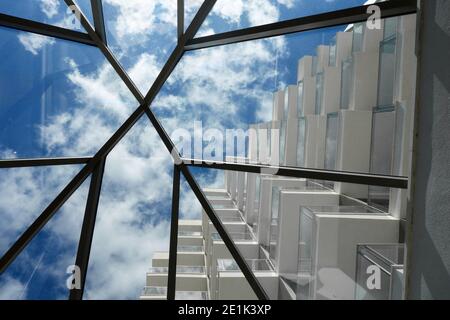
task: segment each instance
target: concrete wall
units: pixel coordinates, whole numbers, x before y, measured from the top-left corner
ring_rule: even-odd
[[[418,97],[414,167],[415,181],[413,185],[412,218],[412,233],[410,234],[408,290],[408,299],[450,299],[450,113],[450,65],[449,61],[450,53],[450,0],[420,0],[421,12],[420,29],[418,49]]]

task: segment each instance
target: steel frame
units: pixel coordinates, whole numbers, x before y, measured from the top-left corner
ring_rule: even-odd
[[[31,20],[21,18],[0,13],[0,26],[19,30],[56,38],[80,43],[85,45],[96,46],[95,42],[92,39],[88,34],[55,26],[46,24]]]
[[[177,257],[178,235],[179,206],[180,186],[180,170],[178,166],[174,164],[173,175],[172,204],[171,220],[170,239],[169,257],[167,295],[167,300],[175,300],[176,290],[176,275]]]
[[[69,300],[81,300],[84,292],[85,283],[90,255],[91,247],[94,231],[97,212],[100,197],[106,158],[104,158],[94,169],[91,178],[90,185],[82,227],[80,236],[75,265],[80,268],[80,288],[75,288],[70,291]]]
[[[12,159],[0,160],[0,169],[7,168],[32,167],[46,166],[65,165],[71,165],[84,164],[88,163],[91,159],[91,157],[84,157],[70,158],[41,158],[19,159]]]
[[[289,34],[292,33],[364,21],[368,17],[367,10],[368,6],[363,6],[239,30],[198,38],[194,38],[201,25],[215,4],[217,0],[205,0],[185,32],[184,29],[184,0],[178,0],[178,43],[146,96],[142,95],[136,86],[107,46],[104,20],[101,0],[91,0],[95,29],[72,0],[65,0],[66,4],[78,10],[81,23],[87,34],[16,17],[0,14],[0,26],[11,28],[98,47],[112,66],[138,102],[139,106],[93,157],[0,160],[0,168],[9,168],[80,164],[85,165],[60,193],[0,259],[0,273],[1,275],[17,256],[87,178],[92,175],[76,260],[77,265],[82,269],[81,289],[70,291],[70,299],[82,299],[92,240],[106,159],[109,153],[141,117],[145,113],[173,158],[174,165],[171,235],[169,262],[168,299],[175,299],[176,277],[176,261],[180,173],[184,176],[203,208],[259,299],[267,299],[268,297],[225,229],[199,185],[189,170],[189,166],[214,169],[261,173],[271,173],[277,175],[385,186],[406,189],[408,185],[408,177],[385,176],[346,172],[285,167],[276,167],[257,164],[216,162],[200,160],[194,161],[181,158],[172,141],[151,109],[150,105],[186,51]],[[379,3],[383,18],[417,13],[416,0],[398,0]]]
[[[408,177],[379,175],[357,172],[338,171],[332,170],[277,166],[273,166],[251,163],[243,163],[216,161],[187,159],[181,159],[185,164],[192,167],[245,172],[263,174],[270,174],[280,176],[312,179],[339,182],[395,188],[406,189],[408,186]]]
[[[105,25],[104,19],[103,10],[102,0],[91,0],[91,8],[93,16],[94,23],[95,29],[96,32],[104,44],[107,45],[107,39]]]

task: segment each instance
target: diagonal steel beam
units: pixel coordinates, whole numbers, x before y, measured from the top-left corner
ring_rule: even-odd
[[[13,16],[8,15],[0,13],[0,26],[14,29],[52,37],[65,40],[72,41],[92,46],[96,46],[96,44],[91,38],[88,34],[81,32],[67,29],[31,20]]]
[[[67,157],[62,158],[41,158],[19,159],[10,159],[0,160],[0,169],[7,168],[32,167],[46,166],[67,165],[71,165],[84,164],[88,163],[91,157],[73,157],[75,158]]]
[[[187,166],[223,170],[246,172],[256,173],[260,174],[268,173],[279,176],[302,178],[339,182],[343,182],[367,185],[406,189],[408,188],[408,177],[373,174],[360,172],[353,172],[332,170],[279,166],[273,166],[250,163],[233,163],[229,162],[194,159],[181,159]]]
[[[88,197],[86,203],[86,207],[83,220],[83,224],[81,228],[80,239],[78,243],[77,258],[76,256],[75,265],[80,268],[80,288],[75,288],[70,290],[69,299],[72,300],[79,300],[83,299],[83,295],[91,250],[92,241],[94,234],[95,221],[97,217],[98,204],[100,200],[100,195],[102,187],[103,176],[105,169],[105,163],[106,159],[103,159],[95,168],[92,174]]]
[[[92,242],[93,238],[97,212],[101,191],[106,159],[103,159],[96,167],[92,173],[88,197],[86,203],[86,207],[80,236],[75,264],[80,269],[80,288],[75,288],[70,290],[69,299],[72,300],[82,300],[84,292],[85,284],[89,261]]]
[[[90,164],[86,164],[83,168],[56,197],[49,205],[16,241],[0,259],[0,274],[2,274],[7,268],[28,244],[32,240],[68,199],[79,187],[86,179],[92,170]],[[92,159],[89,163],[92,163]]]
[[[137,100],[138,100],[141,105],[143,101],[143,96],[137,87],[128,75],[115,57],[110,50],[106,44],[99,35],[86,17],[75,3],[73,0],[64,0],[68,7],[75,11],[75,15],[79,20],[84,29],[86,30],[89,36],[101,51],[105,57]]]
[[[181,164],[179,167],[189,185],[199,201],[203,209],[214,226],[234,259],[238,265],[257,297],[261,300],[269,300],[269,299],[263,288],[257,279],[238,248],[229,235],[221,221],[215,212],[211,204],[188,168],[185,164]]]
[[[367,12],[370,5],[356,7],[335,11],[309,16],[283,21],[221,33],[192,39],[186,46],[186,50],[194,50],[254,40],[319,29],[367,21],[372,14]],[[392,0],[390,1],[380,2],[376,4],[381,9],[381,18],[387,18],[395,16],[417,13],[417,0]]]
[[[171,222],[170,237],[169,260],[168,273],[167,296],[167,300],[175,300],[176,290],[176,275],[178,239],[179,206],[180,186],[180,171],[179,167],[175,164],[173,171],[173,178],[172,201]]]

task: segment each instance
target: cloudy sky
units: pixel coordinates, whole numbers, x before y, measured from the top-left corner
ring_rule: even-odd
[[[135,109],[137,103],[98,49],[71,42],[0,28],[0,158],[63,156],[92,156]],[[85,299],[136,299],[144,285],[146,269],[151,265],[152,252],[168,249],[173,162],[146,118],[142,118],[108,157],[92,249]],[[194,121],[202,121],[204,129],[247,128],[248,124],[266,120],[271,116],[272,92],[287,85],[296,83],[297,60],[307,53],[313,55],[317,44],[328,43],[339,28],[325,30],[225,46],[186,53],[152,105],[168,134],[181,127],[192,132]],[[0,278],[0,299],[65,299],[66,268],[74,262],[88,187],[88,179]],[[176,43],[176,0],[104,0],[108,44],[143,94],[147,92]],[[0,170],[0,255],[6,250],[82,167],[76,165],[66,167],[6,169]],[[219,0],[199,32],[204,35],[358,5],[365,1],[356,0],[322,0],[318,1],[300,0]],[[67,13],[63,0],[20,1],[5,0],[0,2],[0,12],[74,29],[79,27]],[[201,209],[183,181],[181,208],[182,217],[194,218],[199,216]],[[220,185],[223,177],[215,172],[195,171],[201,185]],[[186,4],[187,24],[200,6],[201,0],[188,0]],[[83,11],[91,19],[89,0],[77,0]]]

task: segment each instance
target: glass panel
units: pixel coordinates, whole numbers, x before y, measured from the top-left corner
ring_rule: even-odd
[[[2,222],[0,225],[0,255],[3,255],[18,238],[33,222],[79,171],[83,166],[75,166],[34,167],[26,168],[16,168],[0,169],[0,219]]]
[[[379,259],[378,265],[384,269],[386,264],[393,265],[392,259],[398,260],[402,254],[397,250],[381,244],[390,243],[398,235],[398,223],[393,221],[387,214],[364,205],[356,206],[336,206],[300,207],[300,215],[297,278],[295,285],[296,299],[310,299],[329,300],[353,299],[361,297],[359,286],[364,283],[361,279],[367,280],[374,272],[361,266],[360,255],[360,249],[356,250],[358,244],[370,241],[369,239],[378,239],[374,248],[379,247],[378,255],[384,257]],[[380,281],[384,291],[389,283],[381,277]],[[354,230],[357,225],[359,231]],[[358,259],[358,265],[354,264]]]
[[[177,291],[175,297],[176,300],[208,300],[208,293],[203,291]]]
[[[220,273],[217,262],[222,259],[230,259],[231,255],[226,247],[224,242],[206,214],[200,209],[201,218],[196,220],[201,222],[201,227],[203,238],[205,255],[193,254],[186,260],[196,266],[204,266],[208,277],[208,287],[206,287],[206,278],[205,281],[205,289],[208,288],[209,295],[208,299],[218,299],[220,297],[232,298],[228,290],[219,290],[220,283]],[[258,250],[257,251],[258,244],[253,230],[249,227],[249,223],[244,220],[242,214],[237,208],[236,202],[234,209],[215,210],[230,238],[238,248],[244,247],[249,249],[244,251],[244,258],[251,259],[259,259]],[[239,290],[242,297],[255,298],[252,290],[238,268],[235,268],[236,276],[232,276],[226,283]],[[217,170],[202,169],[195,172],[195,177],[200,181],[204,180],[206,176],[211,185],[205,184],[208,190],[214,189],[208,193],[218,192],[224,188],[224,185],[213,186],[215,178],[211,179],[211,173],[221,172]],[[244,192],[245,188],[238,188],[238,193]],[[184,254],[178,249],[180,260]],[[240,217],[238,222],[233,217]],[[196,290],[200,289],[196,284]]]
[[[246,261],[249,265],[252,271],[272,271],[272,269],[270,263],[267,259],[246,259]],[[230,272],[240,271],[239,267],[235,260],[231,259],[218,259],[217,263],[218,265],[218,271],[223,272],[229,271]]]
[[[3,28],[0,28],[0,97],[0,158],[9,158],[13,157],[26,158],[32,157],[85,156],[93,155],[137,106],[136,101],[97,48],[76,43]]]
[[[336,49],[337,51],[336,37],[334,37],[330,44],[329,64],[329,66],[336,66],[336,60],[337,58],[336,53],[337,55]]]
[[[180,252],[203,252],[203,246],[194,246],[184,245],[180,245],[177,247],[177,251]]]
[[[279,210],[280,202],[279,203],[280,192],[282,188],[278,186],[273,186],[271,196],[272,196],[271,207],[271,212],[269,232],[269,245],[268,249],[270,258],[274,264],[277,264],[276,257],[277,252],[278,230],[278,214]]]
[[[306,123],[305,118],[300,118],[298,122],[298,128],[297,149],[297,166],[300,167],[304,167],[305,150],[305,141],[306,127]]]
[[[311,75],[311,76],[315,76],[317,74],[318,64],[318,60],[317,56],[313,56],[312,60]]]
[[[364,34],[365,30],[365,25],[362,23],[358,23],[353,26],[353,32],[352,51],[353,53],[362,51],[363,47]]]
[[[396,54],[397,40],[394,36],[388,40],[384,40],[380,45],[380,61],[378,98],[378,106],[391,106],[394,101],[394,95],[396,72]]]
[[[404,128],[405,116],[405,108],[401,105],[396,106],[396,107],[394,140],[394,148],[392,164],[392,175],[402,175],[402,167],[401,162],[403,158],[402,150],[403,144],[403,137],[404,133],[403,132]]]
[[[382,243],[398,240],[399,225],[397,220],[367,206],[368,187],[335,183],[335,190],[325,189],[326,183],[296,180],[310,186],[293,192],[284,185],[277,190],[267,186],[267,179],[282,180],[265,174],[255,176],[255,193],[251,195],[248,188],[229,187],[224,181],[224,172],[210,173],[216,170],[203,169],[194,171],[203,188],[213,186],[215,191],[208,190],[208,196],[226,189],[233,192],[233,200],[245,196],[259,211],[246,212],[247,208],[242,208],[242,221],[234,221],[234,209],[216,210],[230,236],[247,259],[266,259],[274,269],[278,281],[280,276],[288,279],[290,287],[301,297],[318,299],[340,297],[354,299],[356,245],[366,241],[365,234],[376,233],[376,240]],[[199,158],[210,151],[201,148],[212,139],[202,140],[199,128],[210,134],[210,129],[221,133],[223,139],[217,139],[224,149],[218,148],[219,159],[235,159],[237,146],[226,146],[230,141],[237,142],[238,137],[227,138],[227,130],[242,130],[244,134],[244,156],[254,158],[249,152],[245,132],[250,126],[260,128],[259,151],[268,144],[276,145],[274,139],[268,143],[265,128],[281,128],[281,124],[271,122],[273,113],[273,92],[279,92],[297,81],[298,59],[316,54],[318,45],[328,46],[337,31],[344,31],[347,25],[331,29],[211,48],[186,53],[177,68],[164,86],[153,107],[168,132],[172,133],[181,128],[185,129],[191,143],[186,150],[196,150]],[[302,99],[308,105],[304,128],[300,122],[298,135],[305,137],[303,158],[306,166],[349,171],[369,171],[371,137],[372,107],[376,105],[378,69],[378,39],[373,53],[361,52],[352,56],[349,75],[358,85],[348,91],[348,102],[357,94],[370,92],[370,108],[363,109],[359,104],[348,105],[348,110],[332,114],[314,115],[314,99]],[[219,285],[215,280],[223,279],[215,268],[218,259],[226,259],[224,245],[214,227],[206,216],[201,216],[205,255],[203,259],[211,287],[211,298],[224,298],[228,291],[223,286],[243,282],[242,274]],[[310,233],[301,237],[300,205],[321,205],[311,213]],[[302,254],[296,239],[301,243],[319,239],[327,245],[310,248],[301,259],[301,270],[310,268],[311,277],[298,274],[299,254]],[[309,74],[310,65],[304,65],[308,72],[303,79],[303,94],[315,93],[316,79]],[[325,68],[322,79],[328,88],[330,76],[341,77],[340,68]],[[299,159],[298,150],[283,149],[283,140],[288,139],[285,145],[294,146],[299,143],[298,136],[286,135],[280,142],[282,149],[292,151]],[[350,40],[347,36],[344,44],[337,37],[337,49],[350,52]],[[313,261],[315,251],[321,258],[329,256],[331,272],[323,261]],[[370,86],[359,86],[367,74],[371,76]],[[296,289],[297,277],[302,286],[311,283],[310,289]],[[203,211],[186,206],[193,217]],[[343,150],[340,155],[347,161],[337,161],[336,150]],[[375,226],[373,221],[380,221],[387,227],[380,228]],[[342,292],[338,292],[330,279],[335,279]],[[246,293],[248,298],[255,298],[244,288],[238,292]],[[210,197],[213,207],[217,204],[218,197]],[[231,156],[223,150],[234,150]],[[291,232],[289,240],[283,232]],[[261,159],[265,160],[265,155],[261,152]],[[366,72],[369,66],[373,72]],[[229,194],[222,197],[229,200]],[[338,128],[342,137],[338,137]]]
[[[199,36],[229,31],[254,26],[302,17],[363,5],[366,0],[348,0],[340,1],[318,0],[314,1],[314,5],[307,1],[264,0],[250,0],[244,1],[240,0],[236,1],[219,0],[214,7],[201,29]]]
[[[312,256],[313,242],[313,238],[312,234],[313,230],[313,225],[314,221],[308,211],[301,209],[300,218],[299,247],[299,251],[298,258],[299,256],[298,271],[298,278],[296,288],[296,296],[297,300],[306,300],[309,298],[311,289],[310,288],[310,282],[312,275],[313,266],[312,265],[313,261]]]
[[[354,78],[353,66],[353,62],[352,58],[350,58],[342,62],[341,81],[341,95],[340,108],[343,109],[348,109],[350,104],[350,99],[352,91]]]
[[[140,298],[142,300],[166,300],[167,294],[167,287],[149,286],[145,286],[142,291]],[[208,300],[208,292],[202,291],[176,291],[175,296],[175,300]]]
[[[31,241],[0,277],[0,299],[23,300],[67,300],[69,293],[68,283],[72,280],[71,275],[74,270],[75,262],[89,186],[90,179],[87,179],[44,227]],[[29,177],[28,183],[30,187],[35,183],[39,183],[37,177],[33,178]],[[15,224],[22,222],[17,218],[17,213],[22,211],[19,209],[15,211],[16,215]],[[47,177],[57,181],[58,175]],[[34,205],[32,196],[29,200],[29,204]],[[33,221],[25,221],[26,226]],[[5,232],[1,231],[2,237]],[[24,200],[22,205],[28,201]],[[6,203],[1,200],[1,204]],[[1,226],[6,225],[2,222]]]
[[[280,151],[280,158],[279,160],[281,165],[284,165],[285,163],[286,144],[286,135],[287,125],[287,121],[281,121],[280,136],[280,141],[279,145]]]
[[[144,96],[153,83],[168,58],[175,47],[177,42],[177,1],[153,0],[145,0],[141,1],[103,1],[104,14],[108,45]]]
[[[76,17],[68,7],[64,1],[58,0],[47,0],[43,1],[33,0],[29,1],[3,0],[0,3],[0,11],[1,13],[35,21],[78,31],[85,32]],[[75,2],[84,2],[84,0],[79,0]],[[81,10],[85,12],[83,5]]]
[[[254,235],[248,230],[245,231],[247,232],[229,232],[229,235],[232,240],[241,242],[242,241],[254,241]],[[213,240],[220,241],[222,240],[220,236],[217,232],[213,232],[212,234],[211,232],[211,239]]]
[[[268,230],[269,237],[269,247],[265,248],[269,253],[270,259],[275,266],[278,266],[277,256],[278,252],[279,225],[281,204],[280,199],[280,192],[284,190],[288,190],[309,191],[318,191],[323,189],[319,186],[307,184],[302,187],[296,187],[274,186],[272,187],[271,196],[271,201],[270,222]]]
[[[338,142],[339,118],[337,112],[332,114],[328,114],[327,121],[326,139],[325,154],[325,169],[334,170],[336,169],[336,166]]]
[[[304,100],[303,94],[304,86],[303,81],[299,81],[301,82],[298,82],[298,107],[297,105],[298,116],[299,118],[303,116],[304,115],[303,102],[303,98]]]
[[[316,86],[315,113],[316,115],[320,115],[322,111],[323,103],[324,87],[323,89],[324,83],[324,73],[320,73],[316,75]]]
[[[193,237],[202,236],[202,233],[201,232],[191,231],[179,231],[178,234],[179,236],[188,237]]]
[[[392,174],[392,160],[394,148],[395,110],[392,106],[391,108],[378,108],[374,109],[372,121],[372,131],[371,170],[370,168],[371,173],[378,174],[388,175]],[[389,205],[389,188],[382,187],[370,186],[369,189],[369,202],[373,205],[388,211]]]
[[[78,6],[82,12],[87,18],[93,27],[94,25],[94,21],[93,17],[91,4],[91,0],[74,0],[75,4],[78,5]],[[54,0],[50,0],[50,1],[42,1],[44,2],[55,2]],[[62,1],[61,1],[62,5],[67,5]]]
[[[177,266],[176,272],[178,273],[189,274],[204,274],[205,272],[205,268],[201,266]],[[149,269],[149,273],[158,273],[167,274],[169,268],[167,267],[152,267],[150,268]]]
[[[394,244],[376,245],[359,245],[357,259],[357,273],[356,278],[357,282],[355,296],[356,300],[399,300],[403,299],[404,283],[403,278],[405,246],[402,244]],[[370,278],[371,270],[376,270],[380,276],[379,285],[373,286]]]
[[[286,120],[288,119],[289,113],[289,103],[290,99],[289,96],[289,92],[288,88],[285,89],[284,106],[283,119]]]
[[[384,38],[385,40],[390,38],[392,37],[396,37],[397,33],[398,27],[399,18],[395,17],[391,18],[389,18],[384,20]]]
[[[153,127],[148,125],[148,119],[142,118],[113,150],[107,158],[101,196],[99,204],[84,298],[89,299],[137,299],[144,285],[153,286],[152,281],[146,282],[146,272],[150,266],[156,267],[163,266],[167,267],[167,256],[157,259],[159,252],[168,250],[169,244],[173,164],[169,155]],[[201,231],[194,229],[186,229],[186,231]],[[187,245],[197,245],[195,242]]]

